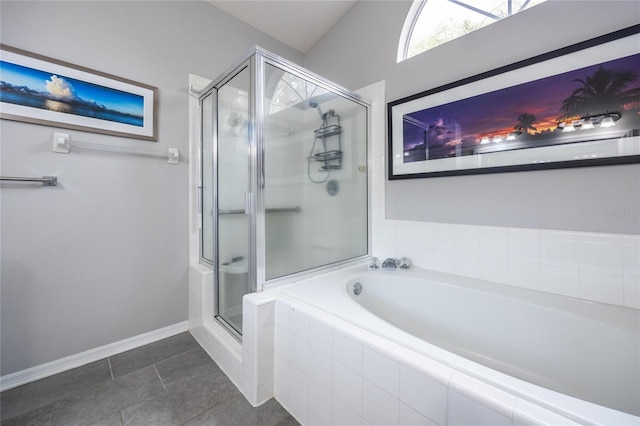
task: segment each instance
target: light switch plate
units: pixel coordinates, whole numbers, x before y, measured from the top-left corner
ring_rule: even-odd
[[[168,148],[168,163],[171,164],[179,164],[180,162],[180,156],[179,149],[177,148]]]

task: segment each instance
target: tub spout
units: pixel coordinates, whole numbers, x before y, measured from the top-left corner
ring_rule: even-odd
[[[405,269],[409,269],[411,265],[411,261],[408,257],[403,257],[399,259],[395,258],[388,258],[384,260],[382,264],[382,268],[387,269],[394,269],[398,268]]]
[[[387,269],[394,269],[398,268],[399,264],[399,260],[395,258],[388,258],[384,260],[382,264],[382,268]]]

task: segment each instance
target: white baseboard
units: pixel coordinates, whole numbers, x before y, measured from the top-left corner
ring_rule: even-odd
[[[0,377],[0,391],[4,391],[43,378],[91,363],[159,340],[170,337],[189,330],[188,321],[179,323],[109,344],[80,353],[69,356]]]

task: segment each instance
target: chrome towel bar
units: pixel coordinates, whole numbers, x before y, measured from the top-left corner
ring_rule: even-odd
[[[41,183],[45,186],[57,186],[57,176],[44,176],[40,178],[22,177],[0,177],[0,181],[19,182],[32,182]]]

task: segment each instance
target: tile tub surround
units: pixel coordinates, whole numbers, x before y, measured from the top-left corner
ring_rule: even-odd
[[[383,320],[353,304],[347,294],[339,296],[346,280],[336,276],[327,280],[323,277],[290,286],[276,295],[275,324],[275,364],[274,387],[276,399],[303,424],[595,424],[638,425],[638,418],[549,391],[475,364],[426,343],[418,343],[414,337],[405,335]],[[422,383],[422,391],[410,387],[412,383]]]
[[[275,371],[274,382],[276,399],[302,424],[343,425],[535,425],[563,425],[584,424],[513,395],[346,322],[295,299],[284,296],[277,298],[275,324]]]
[[[453,224],[391,220],[381,220],[373,224],[374,244],[373,255],[383,258],[405,256],[410,257],[416,266],[521,287],[636,309],[640,309],[640,234],[617,234]]]
[[[228,378],[188,333],[183,333],[163,340],[31,383],[8,390],[0,394],[3,425],[45,424],[58,425],[90,424],[101,425],[149,425],[182,424],[191,425],[222,424],[291,425],[298,424],[274,399],[257,408],[252,407]]]

